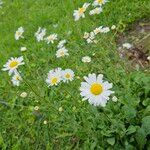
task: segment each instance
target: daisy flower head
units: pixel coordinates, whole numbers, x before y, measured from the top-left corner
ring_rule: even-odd
[[[66,44],[66,40],[62,40],[58,43],[57,48],[59,49],[65,46],[63,45]]]
[[[96,7],[97,6],[101,6],[110,1],[106,0],[94,0],[93,4],[92,5]]]
[[[46,82],[49,86],[59,85],[58,84],[58,82],[59,84],[62,79],[62,73],[61,68],[55,68],[57,69],[50,70],[47,77]]]
[[[91,62],[91,57],[87,56],[83,57],[82,58],[82,62],[87,63]]]
[[[46,44],[52,43],[53,44],[56,39],[57,41],[57,34],[53,33],[55,34],[52,34],[45,38],[45,41],[48,43]]]
[[[8,71],[10,76],[11,74],[16,72],[18,67],[21,65],[22,65],[26,64],[23,62],[23,56],[17,58],[16,56],[15,58],[11,57],[3,67],[5,67],[1,70],[6,71]]]
[[[90,15],[100,14],[102,12],[102,8],[100,7],[98,7],[94,9],[89,12]]]
[[[25,47],[21,47],[20,50],[21,51],[23,52],[27,50],[27,48]]]
[[[81,86],[80,89],[81,93],[80,94],[83,98],[84,100],[88,100],[89,103],[95,106],[100,106],[105,107],[108,100],[109,100],[109,96],[113,93],[115,93],[109,89],[113,88],[111,87],[113,86],[112,83],[110,83],[106,81],[103,80],[103,75],[101,74],[100,73],[97,77],[95,73],[91,74],[90,74],[86,77],[84,77],[85,81],[86,82],[81,82]]]
[[[101,33],[108,33],[110,30],[110,28],[108,27],[102,27],[101,29]],[[100,27],[101,27],[101,26],[100,25]]]
[[[25,38],[21,35],[24,33],[24,28],[23,27],[19,27],[17,31],[15,33],[15,39],[18,40],[21,38]]]
[[[12,80],[11,80],[14,86],[19,86],[20,84],[20,82],[22,79],[19,73],[17,72],[12,76]]]
[[[37,33],[36,31],[35,36],[38,42],[45,40],[44,39],[45,34],[46,36],[46,29],[44,27],[43,29],[40,27],[39,26]]]
[[[81,18],[85,18],[85,14],[84,14],[87,8],[89,7],[90,3],[84,3],[84,5],[80,8],[77,9],[79,10],[74,10],[73,17],[74,15],[74,20],[77,21]]]
[[[69,56],[68,50],[64,47],[59,49],[58,49],[56,53],[56,57],[58,58],[62,57]]]
[[[65,69],[62,73],[63,82],[67,82],[68,84],[68,82],[73,80],[75,75],[74,74],[73,70],[69,69]]]

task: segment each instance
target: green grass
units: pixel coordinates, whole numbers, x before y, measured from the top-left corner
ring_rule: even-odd
[[[86,1],[81,0],[3,0],[4,4],[2,9],[0,9],[0,69],[10,57],[18,57],[23,55],[25,60],[26,65],[20,67],[23,77],[32,87],[38,94],[36,95],[32,89],[23,81],[19,87],[12,86],[11,80],[7,73],[0,71],[0,100],[7,104],[0,104],[0,149],[27,150],[75,149],[82,149],[86,150],[99,149],[142,149],[150,147],[150,139],[149,135],[150,131],[150,119],[149,94],[150,90],[149,86],[150,80],[148,72],[131,70],[128,62],[120,59],[117,53],[117,46],[115,42],[117,36],[112,32],[98,37],[99,43],[90,45],[85,43],[83,39],[83,35],[85,31],[89,32],[101,25],[110,26],[114,24],[119,27],[118,31],[122,32],[131,24],[135,21],[149,16],[150,12],[150,4],[149,0],[112,0],[104,6],[104,10],[102,14],[93,16],[86,14],[86,18],[75,22],[72,15],[74,10],[81,6]],[[113,90],[114,90],[119,101],[115,103],[110,100],[105,108],[95,107],[86,102],[83,102],[79,92],[80,82],[83,81],[83,76],[87,75],[90,73],[100,73],[104,74],[106,80],[114,84]],[[55,55],[56,49],[56,44],[52,45],[48,45],[44,42],[38,43],[33,35],[37,31],[38,27],[46,28],[48,34],[53,33],[57,33],[60,39],[66,39],[68,42],[67,46],[70,56],[64,58],[56,59]],[[45,82],[46,76],[48,71],[59,66],[64,69],[71,68],[80,79],[76,79],[68,84],[62,84],[56,87],[48,88]],[[14,38],[14,33],[20,25],[25,28],[24,39],[17,41]],[[92,56],[92,62],[89,64],[82,64],[81,59],[84,55]],[[28,97],[24,99],[19,96],[24,91],[28,93]],[[28,50],[23,53],[19,50],[21,46],[26,46]],[[39,112],[33,112],[33,106],[40,106]],[[44,120],[48,121],[47,125],[42,124]],[[62,112],[58,111],[59,107],[63,108]],[[54,24],[58,24],[57,28],[52,27]],[[71,35],[67,34],[71,31]],[[95,52],[95,56],[91,55]],[[143,121],[145,117],[147,121]]]

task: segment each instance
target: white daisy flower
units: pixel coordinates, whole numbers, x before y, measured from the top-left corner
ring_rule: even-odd
[[[86,32],[85,31],[83,38],[85,39],[89,38],[90,34]]]
[[[12,80],[13,85],[15,86],[19,86],[20,84],[20,82],[22,79],[19,73],[17,71],[13,76],[11,82]]]
[[[101,32],[102,26],[99,27],[95,29],[93,30],[95,31],[93,31],[95,35],[96,35]]]
[[[102,28],[101,29],[101,33],[106,33],[110,31],[110,28],[108,27],[104,27]]]
[[[87,63],[91,62],[91,57],[87,56],[83,57],[82,58],[82,62]]]
[[[21,65],[22,65],[26,64],[23,62],[23,56],[17,58],[15,57],[16,58],[11,57],[8,61],[3,67],[5,67],[1,70],[6,71],[8,71],[10,76],[11,74],[16,72],[18,67]]]
[[[22,52],[27,50],[27,48],[25,47],[21,47],[21,49],[20,49]]]
[[[18,40],[21,38],[25,38],[21,35],[25,32],[24,31],[23,27],[19,27],[17,31],[15,33],[15,39]]]
[[[45,40],[44,39],[45,34],[46,36],[46,29],[44,27],[43,29],[40,27],[39,26],[37,33],[36,31],[35,36],[38,42]]]
[[[105,107],[108,100],[109,100],[109,96],[113,93],[115,93],[109,89],[113,88],[111,87],[113,86],[112,83],[106,82],[108,81],[103,81],[103,75],[101,74],[100,73],[97,77],[96,74],[89,74],[88,77],[84,77],[84,78],[86,82],[81,82],[81,86],[80,88],[81,94],[80,92],[81,96],[85,99],[83,100],[88,100],[89,103],[94,105],[95,106],[100,106]]]
[[[113,25],[111,27],[112,30],[116,29],[116,27],[117,26]]]
[[[57,49],[56,56],[58,58],[68,56],[69,56],[68,50],[64,47],[62,49],[61,47],[58,51]]]
[[[129,43],[125,43],[121,46],[123,46],[123,48],[130,49],[134,46],[133,45]]]
[[[59,49],[63,47],[64,47],[64,45],[66,42],[66,40],[62,40],[58,43],[57,48]]]
[[[97,6],[101,6],[110,1],[106,0],[95,0],[92,5],[96,7]]]
[[[55,34],[52,34],[45,38],[45,41],[48,43],[46,44],[52,43],[53,44],[56,39],[57,41],[57,34],[53,33]]]
[[[50,86],[58,85],[58,82],[59,84],[62,79],[62,73],[59,68],[59,70],[55,69],[57,70],[52,69],[54,70],[49,71],[46,81],[46,83]]]
[[[98,7],[94,9],[89,12],[90,15],[100,14],[102,12],[102,8],[100,7]]]
[[[62,71],[62,77],[64,82],[72,81],[73,80],[75,75],[74,76],[74,72],[70,69],[64,69],[66,70]]]
[[[74,16],[75,21],[79,20],[81,18],[85,18],[85,14],[84,14],[87,8],[89,7],[90,3],[84,3],[84,5],[80,8],[77,9],[79,10],[74,10],[73,16]]]
[[[94,38],[95,40],[95,33],[94,32],[90,32],[90,37],[89,38],[93,40]]]

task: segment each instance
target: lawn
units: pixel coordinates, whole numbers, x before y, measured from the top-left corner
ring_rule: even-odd
[[[0,149],[5,150],[64,150],[76,149],[91,150],[121,150],[150,149],[150,83],[149,68],[134,68],[128,59],[119,57],[118,47],[121,46],[116,42],[120,34],[127,32],[134,23],[142,19],[148,20],[150,15],[150,0],[111,0],[102,6],[103,12],[99,14],[89,15],[89,11],[94,8],[92,5],[88,7],[85,13],[85,18],[81,18],[77,21],[75,21],[72,13],[85,3],[92,3],[93,0],[20,0],[3,0],[2,8],[0,8],[0,104]],[[100,105],[93,106],[88,100],[84,100],[80,93],[81,82],[84,82],[84,77],[91,73],[103,74],[103,80],[113,84],[112,89],[115,93],[111,95],[105,107]],[[23,56],[24,65],[19,65],[19,71],[22,79],[19,86],[14,86],[11,80],[12,76],[8,75],[8,72],[2,70],[4,64],[12,57],[20,57]],[[46,82],[47,74],[51,69],[58,68],[73,70],[74,74],[72,81],[66,82],[61,81],[58,85],[49,86]],[[110,29],[110,32],[97,34],[95,43],[87,43],[83,37],[85,32],[92,32],[96,27],[102,26],[111,28],[113,25],[117,26],[114,30]],[[55,33],[58,35],[58,39],[53,43],[48,44],[44,40],[37,42],[35,35],[39,27],[46,29],[46,36]],[[56,58],[57,45],[59,41],[64,39],[68,42],[65,45],[70,56]],[[23,27],[24,30],[23,37],[18,40],[15,39],[15,34],[19,27]],[[85,56],[89,56],[91,61],[85,63],[81,60]],[[27,51],[21,51],[20,47],[26,47]],[[25,96],[21,93],[26,92]],[[150,56],[150,50],[147,55]],[[117,100],[113,100],[114,96]]]

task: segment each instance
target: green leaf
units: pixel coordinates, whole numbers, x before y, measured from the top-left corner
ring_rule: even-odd
[[[131,126],[133,125],[129,126],[127,130],[126,131],[127,133],[125,134],[129,135],[136,132],[136,126]]]
[[[136,140],[138,144],[140,150],[143,149],[143,148],[146,143],[147,139],[146,138],[146,134],[144,129],[143,128],[139,128],[137,131],[136,136]]]
[[[113,136],[112,138],[108,138],[107,141],[109,144],[113,146],[115,143],[115,138]]]
[[[147,116],[143,118],[142,121],[142,127],[145,131],[147,136],[149,133],[150,135],[150,116]]]

